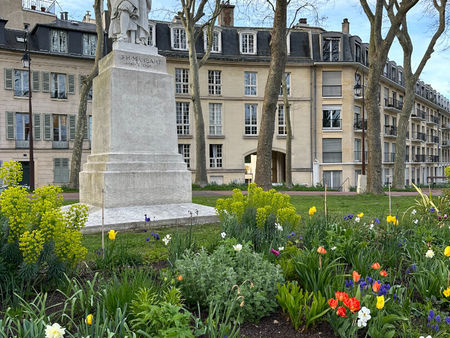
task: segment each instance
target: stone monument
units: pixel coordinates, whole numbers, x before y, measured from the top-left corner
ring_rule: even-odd
[[[96,207],[101,207],[104,201],[104,208],[117,208],[166,204],[190,203],[192,198],[192,177],[178,151],[177,144],[174,87],[173,78],[166,71],[166,59],[157,53],[157,48],[147,45],[149,32],[148,21],[151,0],[113,0],[111,26],[109,33],[114,41],[112,51],[99,62],[99,73],[93,83],[93,136],[90,155],[80,174],[80,202]]]

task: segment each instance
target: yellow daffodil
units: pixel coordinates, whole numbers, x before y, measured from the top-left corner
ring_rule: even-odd
[[[444,289],[443,293],[445,297],[450,297],[450,286],[445,290]]]
[[[387,219],[387,223],[392,223],[394,225],[398,225],[398,219],[397,221],[396,216],[389,216],[391,215],[387,216],[386,221]]]
[[[314,206],[310,208],[309,211],[309,216],[310,216],[312,217],[317,211],[316,207]]]
[[[384,308],[384,307],[385,302],[384,295],[380,296],[377,296],[377,301],[376,305],[377,309],[379,309],[380,310]]]
[[[85,322],[89,325],[91,325],[93,320],[93,316],[94,315],[90,314],[86,317]]]
[[[364,213],[362,212],[358,214],[357,213],[357,217],[362,218],[364,215]]]
[[[450,246],[447,246],[444,251],[444,255],[448,257],[450,257]]]
[[[108,236],[111,241],[114,241],[118,232],[114,231],[115,230],[111,230],[108,232]]]

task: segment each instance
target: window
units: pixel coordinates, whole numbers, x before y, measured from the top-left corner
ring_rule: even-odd
[[[341,72],[339,71],[323,71],[322,74],[322,96],[325,97],[341,97],[342,95],[341,76]]]
[[[256,96],[257,94],[257,73],[255,72],[244,72],[244,94],[247,96]]]
[[[361,151],[361,139],[354,139],[355,155],[355,161],[361,161],[362,156]]]
[[[221,51],[221,32],[217,30],[215,30],[212,32],[213,38],[212,42],[211,51],[213,53],[220,53]],[[208,41],[207,32],[205,29],[204,34],[204,50],[206,51],[208,47]]]
[[[67,141],[67,115],[53,115],[53,141]]]
[[[290,96],[290,73],[285,73],[286,85],[286,87],[287,95]],[[281,84],[280,89],[280,94],[278,95],[283,96],[283,87]]]
[[[51,73],[51,98],[65,99],[67,98],[66,87],[66,74]]]
[[[357,106],[354,106],[354,128],[357,129],[362,129],[361,112],[361,107]]]
[[[23,97],[28,97],[29,93],[29,80],[28,71],[20,70],[14,70],[14,96]]]
[[[386,76],[387,78],[388,74],[388,63],[386,63],[384,67],[383,73],[385,77]]]
[[[340,139],[335,139],[329,138],[327,139],[323,139],[322,142],[322,148],[323,162],[326,163],[341,163],[342,161],[342,140]]]
[[[67,36],[67,32],[66,31],[58,30],[51,30],[51,52],[63,53],[67,53],[68,51]]]
[[[189,102],[176,102],[176,114],[177,134],[180,135],[189,135],[190,131],[189,124]]]
[[[155,46],[156,48],[156,37],[155,24],[151,23],[149,25],[149,30],[148,45],[151,46]]]
[[[279,104],[278,107],[278,135],[282,135],[283,136],[287,134],[286,129],[286,120],[285,116],[284,105],[283,104]]]
[[[243,54],[256,54],[257,48],[256,37],[256,33],[252,32],[241,32],[239,36],[240,40],[240,53]]]
[[[397,71],[396,67],[392,67],[391,70],[391,78],[393,81],[397,81]]]
[[[257,104],[245,104],[245,135],[257,135]]]
[[[172,49],[183,50],[187,50],[187,45],[186,34],[184,29],[180,27],[173,27],[171,36],[172,38],[171,43],[172,41]]]
[[[69,159],[67,158],[54,158],[54,183],[68,183],[69,181]]]
[[[210,167],[213,168],[221,168],[222,166],[222,144],[210,144],[209,150],[210,154]]]
[[[188,94],[189,92],[189,71],[190,70],[186,69],[175,68],[175,78],[176,94]]]
[[[212,135],[222,135],[222,120],[221,116],[222,108],[222,104],[218,103],[210,103],[209,106],[209,134]]]
[[[341,129],[341,106],[323,106],[323,129]]]
[[[27,113],[16,113],[16,140],[22,140],[20,141],[29,140],[29,133],[30,129],[29,122],[29,114]]]
[[[95,56],[96,52],[97,36],[93,34],[83,34],[83,55],[91,56]]]
[[[323,181],[324,185],[326,184],[328,188],[334,189],[338,189],[341,187],[342,175],[342,171],[325,171],[324,169],[323,174]]]
[[[188,144],[178,144],[178,153],[182,155],[183,159],[187,166],[187,168],[190,168],[190,145]]]
[[[221,95],[221,71],[217,70],[208,70],[208,89],[209,95]]]
[[[361,62],[361,47],[359,43],[356,43],[355,46],[355,61],[357,62]]]
[[[398,73],[398,82],[401,84],[403,84],[403,75],[402,71],[399,70]]]
[[[384,142],[384,162],[389,162],[390,155],[389,154],[389,144],[388,142]]]
[[[340,41],[339,39],[335,39],[325,38],[323,41],[323,46],[322,44],[323,52],[323,61],[339,61],[339,47]]]

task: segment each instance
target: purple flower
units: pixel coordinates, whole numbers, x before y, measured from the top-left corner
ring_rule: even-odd
[[[435,210],[435,208],[430,208],[430,212],[434,212]]]
[[[150,239],[148,236],[146,239],[147,243]]]
[[[417,266],[414,264],[413,264],[407,268],[406,273],[407,274],[409,274],[417,269]]]
[[[431,308],[429,311],[428,318],[430,318],[430,320],[434,318],[435,314],[435,313]]]
[[[437,315],[435,318],[435,319],[439,324],[441,322],[441,318],[440,315]]]
[[[377,218],[375,218],[375,222],[378,223],[380,223],[380,220]]]
[[[145,216],[145,222],[149,222],[150,220],[149,216],[148,218],[147,215],[148,214],[143,215]]]
[[[445,320],[446,323],[449,324],[450,324],[450,317],[446,317]]]
[[[372,285],[373,281],[373,279],[369,276],[367,276],[366,279],[365,279],[368,284]]]
[[[279,256],[280,254],[280,252],[272,248],[270,252],[274,254],[275,256]]]
[[[395,301],[397,299],[397,295],[398,294],[394,293],[394,297],[393,297]]]
[[[302,241],[303,240],[303,236],[299,236],[299,240]]]
[[[434,329],[437,333],[439,330],[439,325],[437,324],[435,326],[434,324]]]
[[[353,218],[353,214],[349,214],[343,218],[345,219],[343,220],[351,220]]]
[[[292,233],[288,235],[288,238],[293,237],[297,236],[296,235],[295,232],[290,232]]]
[[[352,280],[345,280],[344,282],[346,287],[350,289],[352,289],[354,286],[354,284]]]

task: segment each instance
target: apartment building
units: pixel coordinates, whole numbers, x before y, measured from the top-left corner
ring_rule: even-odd
[[[294,183],[307,185],[326,184],[330,187],[347,189],[357,184],[357,175],[361,172],[362,148],[362,114],[363,96],[354,89],[356,84],[363,86],[368,70],[367,44],[356,35],[350,35],[349,23],[345,18],[341,30],[334,32],[307,25],[306,19],[301,19],[287,37],[288,53],[286,76],[293,132],[292,149],[292,175]],[[270,57],[270,29],[233,26],[233,6],[226,4],[214,33],[213,48],[208,62],[200,69],[201,97],[206,133],[208,178],[210,182],[222,183],[252,181],[255,173],[257,139]],[[56,19],[52,22],[35,25],[31,34],[33,41],[33,109],[39,117],[35,117],[37,185],[67,183],[72,143],[79,98],[79,79],[92,67],[95,28],[92,24]],[[418,82],[415,106],[409,122],[407,145],[405,184],[426,184],[428,177],[443,176],[443,168],[449,164],[450,101],[426,83]],[[0,71],[4,71],[5,85],[0,95],[0,112],[5,118],[0,117],[0,161],[11,159],[20,160],[26,167],[27,145],[26,117],[22,114],[27,112],[27,73],[23,72],[20,60],[23,54],[23,43],[18,40],[24,32],[6,28],[4,19],[0,24]],[[174,88],[176,100],[176,116],[179,152],[195,176],[195,125],[189,86],[189,68],[186,35],[180,22],[175,19],[171,22],[151,21],[149,43],[159,48],[159,53],[167,58],[168,72],[174,76]],[[396,144],[398,115],[401,109],[404,92],[402,67],[388,60],[380,86],[378,96],[380,102],[383,152],[383,182],[391,181]],[[283,101],[280,94],[272,152],[272,181],[280,184],[285,178],[286,123]],[[199,39],[196,48],[200,56],[204,53],[206,41]],[[85,157],[89,151],[90,128],[86,128]]]

